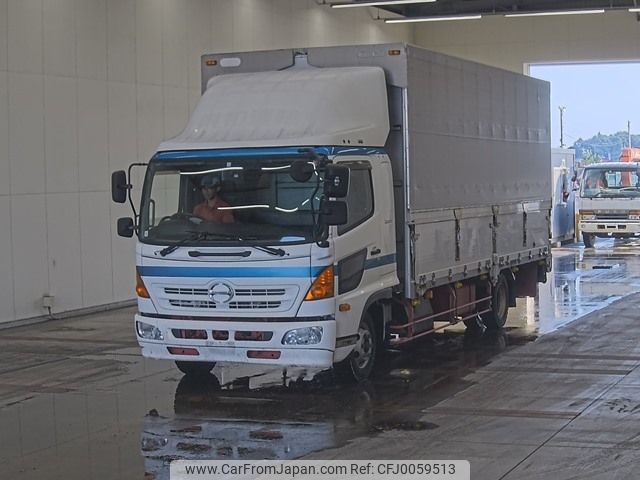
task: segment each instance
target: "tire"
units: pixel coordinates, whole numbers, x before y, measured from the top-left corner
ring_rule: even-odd
[[[192,377],[199,377],[203,376],[208,375],[215,365],[215,362],[200,362],[180,361],[176,361],[175,363],[177,367],[181,372],[187,376]]]
[[[595,235],[590,233],[584,233],[583,231],[582,235],[585,248],[592,248],[594,245],[595,239]]]
[[[509,289],[507,279],[501,273],[496,284],[492,290],[491,311],[483,315],[483,320],[487,328],[492,329],[498,329],[504,327],[507,319],[509,304]]]
[[[359,324],[358,331],[359,338],[353,350],[346,359],[334,365],[334,371],[339,377],[348,381],[360,382],[368,378],[372,373],[378,353],[378,343],[376,340],[376,332],[373,320],[370,314],[366,313]]]

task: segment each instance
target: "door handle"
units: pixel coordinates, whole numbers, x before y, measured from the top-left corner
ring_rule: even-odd
[[[371,250],[370,255],[373,256],[377,255],[381,253],[381,250],[379,248],[375,247]]]

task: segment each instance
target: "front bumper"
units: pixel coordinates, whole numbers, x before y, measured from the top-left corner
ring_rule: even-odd
[[[136,335],[144,357],[182,361],[250,363],[254,364],[329,368],[333,363],[336,335],[336,327],[335,320],[268,322],[240,322],[228,321],[171,319],[135,314],[135,320],[158,327],[165,340],[150,340],[139,337],[136,329]],[[287,331],[301,327],[322,326],[323,334],[320,343],[313,345],[284,345],[280,342]],[[272,332],[272,338],[266,341],[246,340],[235,340],[235,332],[255,332]],[[174,330],[204,330],[207,334],[207,339],[188,339],[175,337]],[[197,350],[197,355],[182,355],[169,352],[171,347],[191,348]],[[249,352],[279,352],[279,358],[251,358]],[[228,332],[228,340],[213,340],[212,331],[221,331]]]
[[[591,233],[605,236],[611,234],[615,234],[636,235],[640,234],[640,222],[622,221],[610,221],[595,220],[591,221],[580,221],[579,226],[580,230],[585,233]]]

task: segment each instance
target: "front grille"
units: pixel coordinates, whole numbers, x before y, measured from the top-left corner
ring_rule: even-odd
[[[282,296],[286,294],[286,290],[282,288],[276,289],[235,289],[235,296]]]
[[[229,302],[229,309],[272,309],[281,307],[281,302],[271,301],[273,302],[261,301],[243,301],[239,302]]]
[[[299,292],[299,286],[291,285],[273,287],[257,286],[246,286],[232,287],[233,295],[230,301],[216,303],[209,295],[209,288],[195,287],[181,287],[170,285],[163,285],[158,288],[160,302],[167,308],[183,310],[203,310],[232,311],[236,312],[257,310],[264,311],[284,312],[291,308]]]
[[[210,309],[214,309],[218,307],[214,302],[210,301],[191,300],[169,299],[169,304],[175,307],[197,309],[201,308]]]
[[[235,296],[285,296],[286,290],[282,288],[274,289],[235,289]],[[181,288],[171,287],[166,287],[163,291],[168,295],[197,296],[207,296],[209,292],[207,289]]]
[[[174,295],[197,296],[208,296],[208,290],[206,289],[182,288],[165,287],[164,292],[168,295]]]

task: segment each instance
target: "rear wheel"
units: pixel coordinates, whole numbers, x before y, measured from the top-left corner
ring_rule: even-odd
[[[592,248],[594,245],[595,239],[595,235],[591,233],[587,233],[583,232],[582,234],[583,238],[583,241],[586,248]]]
[[[187,376],[192,377],[198,377],[208,375],[215,365],[215,362],[198,362],[180,361],[176,361],[175,363],[178,369]]]
[[[366,313],[361,321],[358,330],[358,340],[353,350],[346,359],[334,365],[334,369],[340,376],[350,380],[361,381],[369,377],[373,369],[378,351],[378,343],[376,340],[376,333],[373,320],[370,314]]]
[[[509,289],[507,279],[501,273],[496,284],[492,290],[492,300],[491,311],[483,315],[483,319],[485,324],[488,328],[495,329],[504,327],[507,319],[509,304]]]

